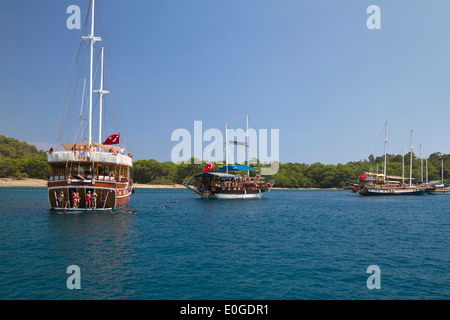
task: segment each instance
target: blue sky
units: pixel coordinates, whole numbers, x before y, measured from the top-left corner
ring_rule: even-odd
[[[193,132],[194,120],[203,120],[203,129],[223,127],[224,121],[241,127],[245,114],[249,114],[251,128],[280,129],[280,162],[343,163],[365,159],[372,153],[379,155],[383,154],[384,124],[387,119],[391,128],[389,153],[401,153],[402,148],[408,152],[410,130],[414,129],[415,152],[421,142],[425,155],[434,152],[450,153],[448,126],[450,118],[450,1],[415,1],[345,0],[309,1],[291,0],[141,1],[99,0],[106,50],[112,70],[115,94],[120,104],[121,126],[129,149],[137,159],[155,159],[168,162],[175,143],[169,139],[176,128],[185,128]],[[66,28],[67,7],[74,4],[80,7],[83,20],[87,9],[87,1],[73,0],[17,0],[4,2],[0,15],[0,35],[2,42],[0,49],[0,134],[44,146],[56,143],[64,109],[64,96],[81,35],[79,30],[70,30]],[[374,4],[381,8],[381,30],[370,30],[366,27],[367,7]]]

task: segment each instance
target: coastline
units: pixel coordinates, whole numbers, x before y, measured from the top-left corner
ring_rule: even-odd
[[[47,188],[47,180],[39,179],[30,179],[0,178],[0,187],[22,187]],[[133,183],[133,186],[137,189],[186,189],[183,185],[179,184],[169,185],[157,185]],[[343,188],[283,188],[275,187],[270,190],[316,190],[320,191],[329,190],[346,190]]]
[[[27,179],[5,178],[0,178],[0,187],[30,187],[47,188],[47,180],[41,179],[33,179],[25,178]],[[157,189],[183,189],[186,188],[179,184],[171,185],[151,185],[145,184],[133,183],[134,188]]]
[[[31,179],[27,178],[25,179],[5,178],[0,178],[0,187],[34,187],[43,188],[47,187],[47,180],[39,179]]]

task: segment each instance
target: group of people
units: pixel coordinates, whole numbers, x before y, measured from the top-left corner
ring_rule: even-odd
[[[267,189],[271,187],[271,184],[265,181],[258,175],[254,178],[252,178],[248,176],[240,177],[237,179],[221,181],[215,181],[214,186],[215,187],[233,187],[244,188],[248,190],[259,189]]]
[[[212,187],[219,188],[223,187],[230,188],[238,188],[244,190],[260,190],[269,189],[272,187],[272,183],[267,182],[259,176],[252,178],[248,176],[240,177],[236,179],[228,180],[217,180],[210,182],[206,180],[204,181],[197,181],[196,186],[199,191],[203,192],[207,191],[210,184]]]
[[[73,151],[75,155],[75,159],[81,160],[84,161],[90,161],[90,153],[95,151],[95,147],[91,146],[85,146],[79,145],[78,147],[75,143],[72,148],[72,152]]]
[[[98,196],[96,192],[95,191],[89,191],[86,193],[85,202],[85,208],[87,208],[96,209],[97,205],[96,201],[97,201]],[[57,197],[58,205],[61,208],[69,208],[70,206],[70,202],[68,196],[65,196],[63,191],[61,191]],[[71,195],[72,203],[72,208],[79,208],[80,203],[81,199],[80,195],[78,191],[72,191]]]

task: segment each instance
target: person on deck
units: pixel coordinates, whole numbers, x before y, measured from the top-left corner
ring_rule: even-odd
[[[86,208],[91,208],[91,193],[89,190],[88,193],[86,195]]]
[[[58,196],[58,206],[62,208],[64,204],[64,193],[62,190]]]
[[[73,208],[77,208],[77,196],[76,192],[73,192],[73,190],[71,194],[72,202],[72,206]]]
[[[90,206],[95,209],[96,209],[96,205],[97,195],[95,191],[96,190],[94,190],[91,196],[92,205]]]
[[[64,209],[65,207],[66,209],[70,207],[70,203],[69,198],[68,196],[65,196],[64,203],[65,201],[64,205]]]

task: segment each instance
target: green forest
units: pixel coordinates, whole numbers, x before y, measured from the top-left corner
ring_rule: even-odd
[[[349,185],[353,181],[357,181],[363,171],[383,173],[384,155],[376,157],[371,154],[368,159],[340,164],[326,164],[316,163],[312,164],[296,163],[280,163],[278,172],[274,175],[265,178],[275,182],[275,187],[288,188],[341,188]],[[27,143],[0,135],[0,179],[9,177],[21,179],[26,178],[47,179],[50,173],[46,160],[46,153]],[[186,180],[191,179],[195,175],[203,172],[206,163],[198,164],[177,164],[170,162],[159,162],[153,159],[147,160],[138,160],[133,163],[132,177],[134,182],[146,184],[179,184]],[[441,179],[441,166],[443,160],[444,170],[444,178],[449,184],[450,168],[450,155],[445,155],[437,152],[430,155],[427,161],[429,181]],[[402,176],[402,155],[387,155],[387,175]],[[425,159],[416,158],[413,153],[413,177],[418,181],[426,179]],[[409,177],[409,166],[410,154],[405,154],[405,176]],[[258,163],[253,166],[257,171],[265,164]],[[215,170],[221,167],[217,163]]]
[[[11,177],[21,179],[26,178],[47,179],[50,174],[50,168],[46,161],[46,152],[39,150],[34,146],[18,140],[0,135],[0,178],[6,178]]]

